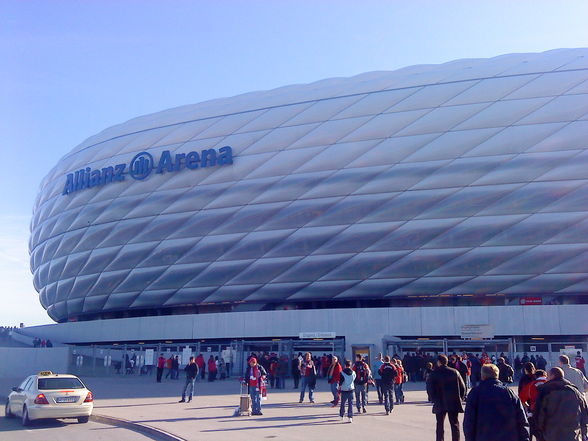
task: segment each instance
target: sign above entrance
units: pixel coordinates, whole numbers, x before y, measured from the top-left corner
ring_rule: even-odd
[[[299,334],[299,338],[302,339],[306,339],[325,338],[329,339],[336,338],[336,332],[300,332]]]
[[[462,325],[460,333],[462,339],[475,339],[494,338],[494,334],[492,325],[486,324],[472,324],[468,325]]]

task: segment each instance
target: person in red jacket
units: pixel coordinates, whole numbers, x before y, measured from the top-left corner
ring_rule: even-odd
[[[196,359],[196,364],[197,364],[201,379],[204,379],[205,375],[205,363],[204,358],[202,354],[199,354]]]
[[[213,356],[211,354],[210,356],[207,364],[208,366],[208,370],[209,374],[208,377],[208,381],[211,382],[215,380],[216,378],[217,369],[216,362]]]
[[[404,381],[404,377],[405,373],[401,360],[397,359],[392,359],[395,360],[394,365],[397,371],[397,375],[394,380],[395,404],[399,404],[404,403],[403,385]]]
[[[157,362],[157,382],[161,383],[163,372],[165,366],[166,360],[162,353],[160,355]]]
[[[330,403],[332,404],[332,407],[337,407],[339,400],[339,382],[342,369],[341,365],[338,361],[338,357],[333,356],[331,365],[329,366],[326,374],[329,385],[330,384],[332,393],[334,398]]]
[[[547,373],[543,370],[535,370],[534,375],[535,379],[529,382],[523,386],[519,394],[521,401],[526,409],[530,427],[530,432],[531,436],[535,436],[537,440],[543,439],[538,431],[536,417],[533,415],[536,414],[536,404],[539,393],[539,387],[547,381]]]

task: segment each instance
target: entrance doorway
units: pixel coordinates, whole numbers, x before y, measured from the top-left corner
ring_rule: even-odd
[[[393,340],[384,341],[384,345],[389,355],[397,355],[401,358],[407,353],[423,352],[433,355],[441,353],[449,354],[466,352],[479,355],[484,351],[490,356],[494,355],[497,359],[502,352],[513,361],[513,344],[512,339],[492,339],[476,340],[454,339],[419,339],[401,340],[395,339]]]

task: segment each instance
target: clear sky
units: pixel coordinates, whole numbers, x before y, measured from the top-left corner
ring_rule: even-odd
[[[252,91],[377,70],[391,70],[415,64],[435,64],[462,58],[481,58],[516,52],[540,52],[556,48],[588,47],[588,0],[443,0],[78,0],[1,0],[0,5],[0,114],[2,169],[0,176],[1,211],[0,216],[0,325],[51,323],[37,300],[28,265],[28,222],[41,179],[60,158],[83,140],[105,128],[140,115],[190,103]]]

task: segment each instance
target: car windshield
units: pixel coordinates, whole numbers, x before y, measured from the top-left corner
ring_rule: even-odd
[[[41,390],[69,389],[81,389],[85,388],[82,382],[77,378],[38,378],[38,389]]]

